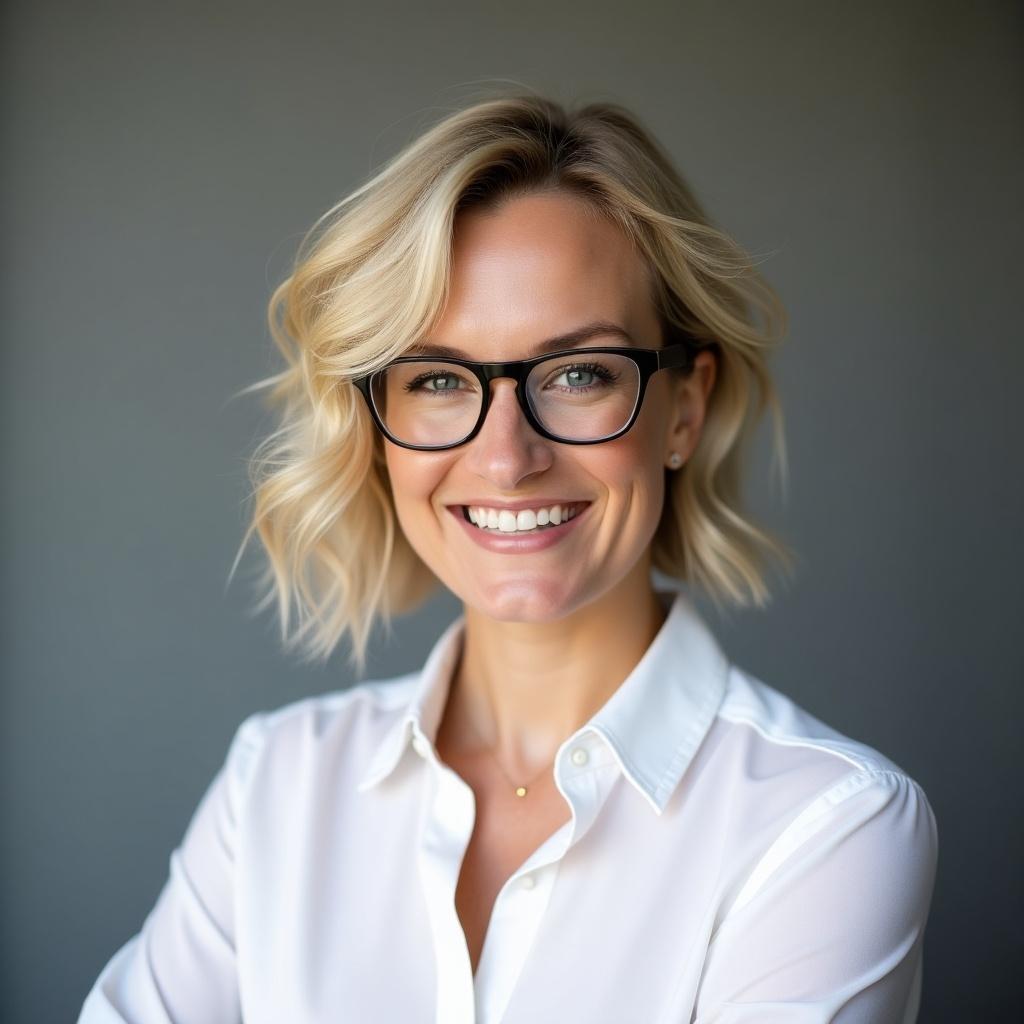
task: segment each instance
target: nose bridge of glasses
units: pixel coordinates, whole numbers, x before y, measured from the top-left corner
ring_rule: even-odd
[[[485,363],[480,366],[480,371],[490,387],[500,380],[510,380],[515,383],[519,383],[525,380],[529,369],[520,362],[503,362],[499,363]]]
[[[517,376],[513,372],[503,373],[488,374],[487,387],[489,393],[485,421],[493,419],[493,412],[495,408],[502,410],[502,415],[507,415],[509,407],[506,403],[511,403],[511,410],[513,415],[517,415],[525,420],[523,404],[525,400],[524,391]]]

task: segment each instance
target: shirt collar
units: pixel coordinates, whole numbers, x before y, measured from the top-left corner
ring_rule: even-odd
[[[566,743],[590,730],[609,745],[625,776],[660,815],[713,722],[724,695],[728,663],[717,642],[686,593],[657,590],[658,596],[669,612],[665,622],[637,665],[601,708]],[[417,678],[410,702],[399,720],[387,732],[358,788],[367,791],[390,775],[415,737],[433,746],[461,643],[465,621],[462,615],[448,626],[435,644]]]

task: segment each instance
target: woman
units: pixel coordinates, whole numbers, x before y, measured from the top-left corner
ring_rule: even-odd
[[[652,568],[733,604],[765,603],[764,564],[786,550],[739,510],[740,458],[761,410],[772,407],[781,450],[781,419],[765,361],[780,324],[776,302],[740,250],[711,225],[661,149],[625,110],[605,103],[573,112],[528,95],[480,103],[441,121],[320,221],[272,302],[272,323],[288,367],[270,381],[283,424],[255,455],[253,525],[266,550],[286,641],[325,658],[346,634],[360,670],[373,624],[412,608],[440,581],[465,607],[416,673],[303,700],[246,719],[172,859],[169,880],[141,930],[112,957],[86,1000],[80,1021],[412,1022],[909,1022],[916,1018],[937,844],[934,816],[919,785],[879,752],[840,734],[726,659],[689,596],[653,585]]]

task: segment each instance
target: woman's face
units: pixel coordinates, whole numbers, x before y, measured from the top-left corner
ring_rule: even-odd
[[[499,621],[541,622],[559,619],[626,582],[648,573],[649,547],[663,507],[665,465],[672,450],[687,458],[696,443],[714,373],[713,357],[705,351],[689,378],[666,370],[651,376],[639,417],[629,431],[617,439],[593,445],[566,445],[540,437],[527,423],[515,398],[516,382],[506,378],[491,382],[491,405],[479,433],[463,446],[439,453],[409,450],[383,442],[398,520],[412,547],[441,581],[468,606]],[[501,361],[529,358],[541,342],[601,320],[619,326],[630,338],[601,333],[580,344],[659,348],[663,342],[645,265],[621,231],[575,195],[557,193],[520,196],[493,210],[471,210],[459,215],[455,229],[450,297],[441,318],[421,346],[443,345],[472,360]],[[463,506],[537,508],[570,504],[583,509],[565,524],[522,537],[481,528],[465,520]]]

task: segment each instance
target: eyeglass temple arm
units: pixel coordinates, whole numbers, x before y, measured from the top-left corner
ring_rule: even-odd
[[[684,336],[662,348],[655,351],[658,369],[684,367],[688,370],[692,368],[696,354],[706,348],[714,348],[715,342],[699,341],[688,336]]]

